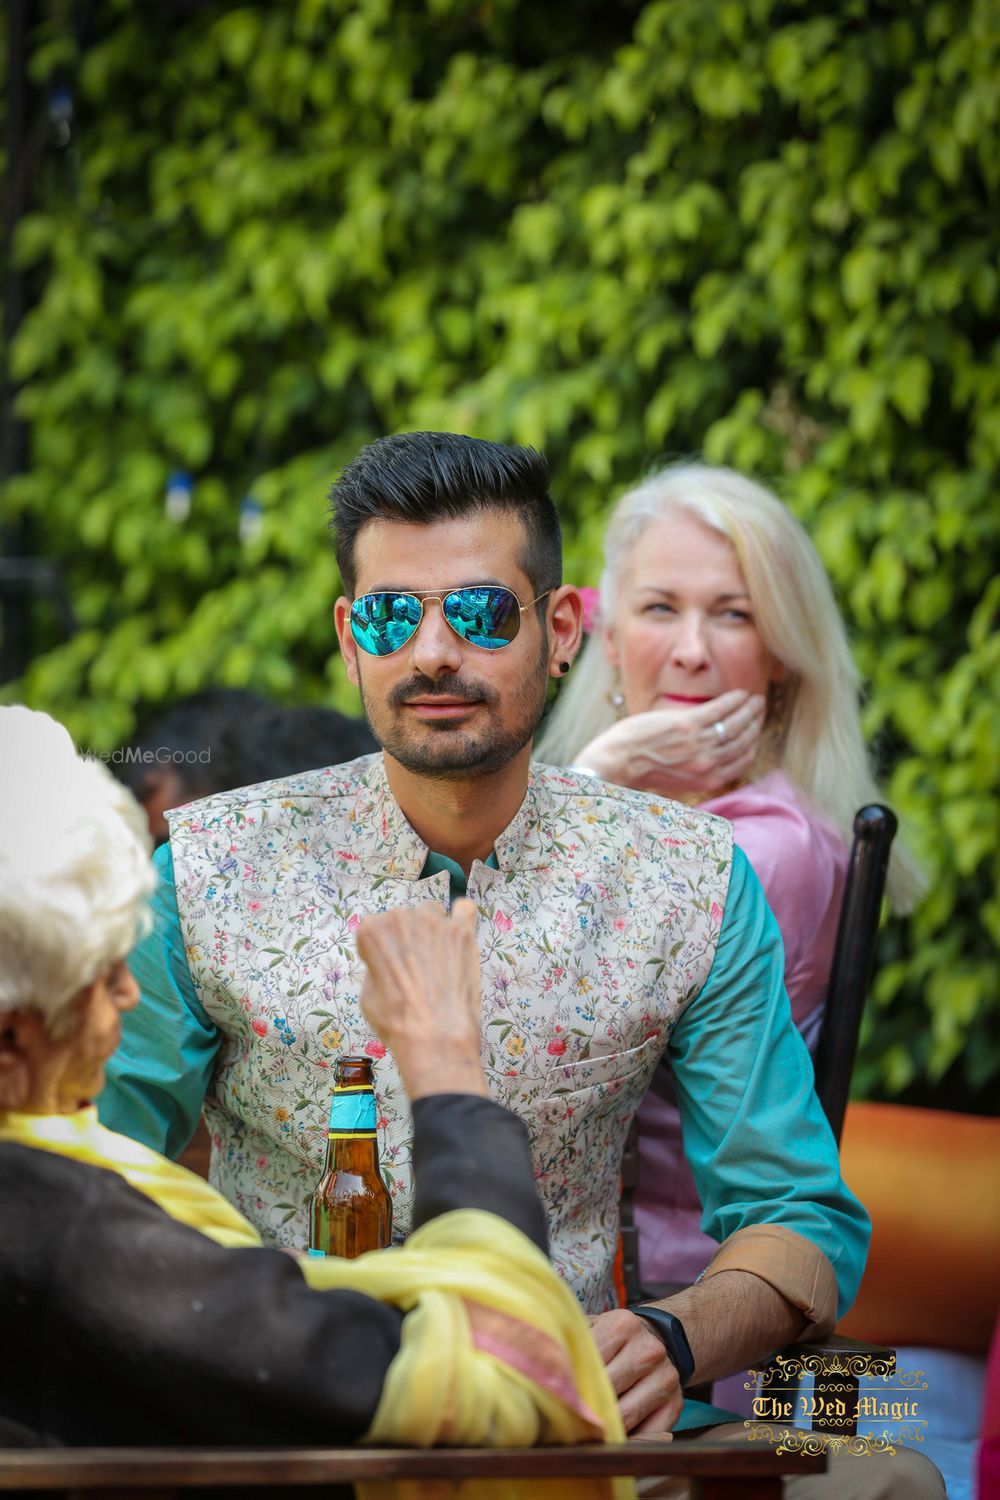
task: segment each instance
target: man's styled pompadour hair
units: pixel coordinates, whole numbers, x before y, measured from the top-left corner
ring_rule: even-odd
[[[414,432],[381,438],[362,449],[336,481],[331,492],[331,523],[336,535],[336,555],[345,592],[354,595],[356,538],[363,525],[374,519],[423,525],[491,510],[513,513],[520,518],[527,538],[523,566],[536,594],[561,584],[561,536],[559,519],[548,489],[548,465],[544,455],[531,448],[497,443],[452,433]]]

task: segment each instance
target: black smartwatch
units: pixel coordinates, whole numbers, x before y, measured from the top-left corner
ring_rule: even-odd
[[[653,1305],[642,1304],[629,1306],[627,1310],[644,1321],[661,1339],[671,1360],[677,1368],[681,1389],[689,1383],[694,1372],[695,1362],[683,1325],[678,1317],[665,1309]]]

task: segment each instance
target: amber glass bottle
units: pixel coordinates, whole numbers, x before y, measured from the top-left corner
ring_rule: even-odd
[[[326,1167],[311,1202],[309,1252],[313,1256],[337,1255],[351,1259],[367,1251],[384,1247],[390,1243],[392,1215],[391,1200],[379,1170],[372,1065],[367,1057],[342,1057],[336,1062],[334,1090],[329,1122]]]

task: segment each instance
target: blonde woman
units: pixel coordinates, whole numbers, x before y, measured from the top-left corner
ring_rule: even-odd
[[[733,821],[735,838],[755,869],[780,927],[785,947],[785,979],[794,1019],[811,1049],[818,1037],[844,882],[853,814],[878,794],[859,720],[859,680],[827,575],[805,530],[771,492],[730,469],[686,462],[664,469],[625,494],[613,510],[606,539],[599,622],[540,737],[536,754],[541,760],[584,768],[607,780],[696,805]],[[699,1228],[700,1204],[684,1155],[669,1069],[662,1065],[640,1112],[640,1186],[636,1209],[643,1279],[649,1285],[688,1283],[704,1269],[716,1246]],[[899,910],[910,906],[921,889],[919,871],[904,850],[896,850],[889,874],[889,896]]]

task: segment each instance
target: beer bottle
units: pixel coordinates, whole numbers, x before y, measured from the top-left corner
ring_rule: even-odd
[[[350,1258],[390,1244],[392,1214],[391,1200],[379,1170],[372,1065],[367,1057],[341,1057],[335,1065],[335,1082],[329,1121],[326,1169],[310,1203],[309,1255],[314,1256],[335,1255]]]

